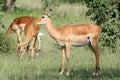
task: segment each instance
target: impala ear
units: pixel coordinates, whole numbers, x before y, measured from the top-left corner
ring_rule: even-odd
[[[49,9],[49,10],[47,14],[49,18],[52,13],[52,9]]]

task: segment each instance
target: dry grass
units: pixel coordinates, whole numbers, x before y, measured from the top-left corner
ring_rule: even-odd
[[[40,10],[42,7],[42,1],[40,0],[16,0],[16,6],[20,8],[33,9]]]

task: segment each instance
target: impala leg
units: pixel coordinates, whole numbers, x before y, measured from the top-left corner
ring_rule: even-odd
[[[38,50],[40,53],[41,45],[41,40],[40,35],[37,36],[38,42]]]
[[[28,52],[30,47],[30,43],[29,41],[26,45],[26,52]]]
[[[34,57],[34,46],[31,50],[32,54],[32,60]]]
[[[60,74],[63,74],[64,70],[64,65],[65,55],[66,47],[64,46],[62,46],[62,65],[61,69]]]
[[[96,74],[94,75],[99,75],[100,73],[99,60],[100,55],[98,51],[98,48],[96,47],[94,47],[95,51],[95,57],[96,61],[95,70],[93,74],[93,75]]]
[[[17,36],[18,42],[17,42],[19,47],[20,43],[21,45],[21,41],[20,30],[18,30],[17,32],[16,30]]]
[[[66,54],[67,66],[67,71],[66,75],[69,75],[70,73],[69,61],[70,53],[70,44],[68,42],[66,45]]]
[[[23,49],[20,45],[20,47],[18,47],[18,57],[21,61],[22,57]]]
[[[21,55],[23,54],[19,51],[18,52],[18,57],[21,61],[22,57]]]
[[[30,43],[28,41],[28,44],[26,46],[26,53],[27,51],[26,56],[26,60],[28,60],[28,52],[30,47]]]
[[[27,48],[25,47],[30,40],[29,38],[26,38],[24,42],[19,45],[18,50],[18,55],[19,59],[22,59],[23,51]]]
[[[30,49],[32,53],[32,55],[31,55],[33,60],[34,56],[34,50],[36,39],[36,37],[33,37],[32,43],[30,47]]]
[[[99,60],[100,54],[98,50],[98,46],[97,43],[93,43],[91,44],[90,42],[90,46],[89,46],[94,53],[95,55],[95,61],[96,59],[95,67],[93,75],[99,75],[100,73]]]

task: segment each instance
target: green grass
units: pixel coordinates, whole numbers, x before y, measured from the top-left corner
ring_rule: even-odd
[[[7,53],[0,52],[1,53],[0,56],[0,79],[3,80],[119,80],[120,78],[120,56],[118,53],[114,53],[110,52],[107,48],[103,48],[100,53],[101,53],[100,59],[101,75],[97,76],[94,76],[92,75],[95,61],[95,57],[93,53],[87,48],[89,47],[71,47],[70,60],[70,67],[71,71],[70,76],[66,76],[66,74],[59,75],[59,71],[61,67],[61,63],[62,53],[60,46],[50,37],[47,31],[45,26],[41,26],[41,28],[40,32],[43,32],[44,34],[42,37],[41,50],[40,55],[37,56],[35,53],[35,58],[32,60],[31,61],[30,54],[31,54],[29,51],[29,58],[27,59],[25,59],[25,54],[23,60],[19,61],[17,55],[16,45],[17,46],[16,36],[14,33],[10,35],[11,39],[14,39],[13,45],[14,49],[12,53],[11,52],[6,54]],[[53,10],[55,11],[51,17],[56,27],[58,27],[62,26],[66,24],[71,24],[84,23],[95,23],[88,19],[90,18],[85,16],[85,11],[88,9],[84,6],[76,4],[76,5],[60,4],[62,5]],[[27,15],[31,16],[40,17],[43,11],[30,10],[24,9],[19,9],[14,12],[16,13],[5,13],[3,16],[2,21],[4,24],[6,29],[7,28],[8,28],[14,18]],[[31,6],[33,10],[34,7]],[[68,6],[70,7],[65,7]],[[5,31],[7,30],[2,30]],[[25,0],[27,1],[29,0]],[[63,13],[62,11],[63,9]]]
[[[16,53],[9,55],[5,55],[1,54],[0,63],[0,78],[3,80],[62,80],[97,80],[95,79],[104,80],[119,80],[120,76],[120,70],[119,66],[120,66],[119,62],[120,56],[119,54],[115,54],[101,53],[100,63],[101,69],[101,75],[97,76],[93,76],[92,74],[94,65],[94,55],[91,51],[84,48],[83,47],[79,48],[72,47],[71,52],[70,60],[71,72],[70,76],[66,76],[65,74],[61,75],[59,75],[59,71],[61,66],[61,52],[60,48],[56,45],[51,43],[48,44],[50,45],[42,45],[42,50],[39,56],[37,56],[36,54],[35,59],[31,60],[31,59],[26,60],[25,58],[21,61],[18,60],[17,55]],[[43,44],[47,41],[43,41],[43,43],[41,44]]]

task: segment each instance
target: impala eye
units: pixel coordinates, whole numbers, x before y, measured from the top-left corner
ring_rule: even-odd
[[[45,18],[43,15],[42,18]]]

